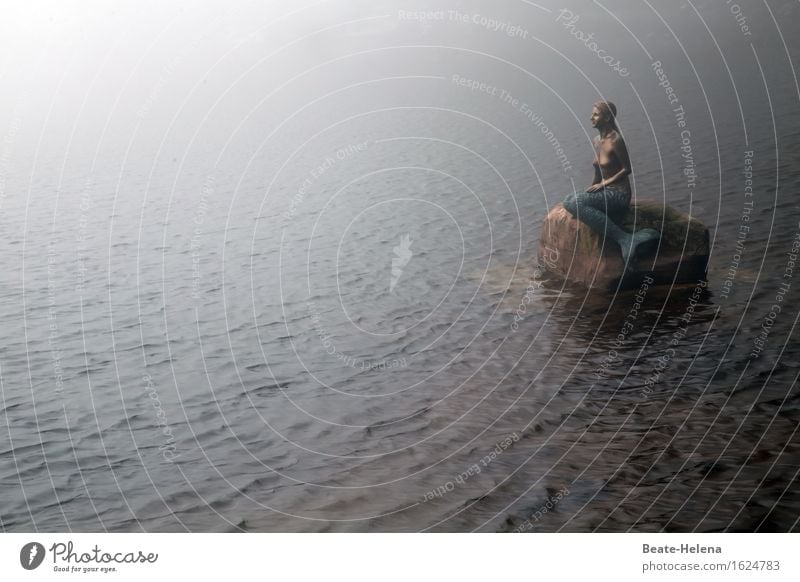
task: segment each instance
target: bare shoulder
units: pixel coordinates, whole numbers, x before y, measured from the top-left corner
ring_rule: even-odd
[[[625,148],[625,142],[622,136],[615,130],[610,137],[610,141],[612,145],[616,148]]]

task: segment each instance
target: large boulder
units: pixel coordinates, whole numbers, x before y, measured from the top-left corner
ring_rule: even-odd
[[[540,266],[550,273],[569,282],[587,287],[611,290],[638,286],[646,275],[652,276],[655,284],[692,283],[705,279],[710,247],[708,229],[698,220],[658,201],[639,200],[632,203],[622,222],[623,228],[628,231],[655,228],[663,234],[658,245],[649,245],[634,263],[632,271],[625,272],[620,249],[616,242],[608,240],[575,218],[559,203],[549,213],[542,226],[538,257]]]

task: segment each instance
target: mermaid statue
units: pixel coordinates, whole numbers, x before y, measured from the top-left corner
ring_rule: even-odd
[[[612,102],[602,101],[594,104],[591,117],[591,123],[600,133],[593,140],[595,152],[593,183],[583,192],[576,192],[567,196],[563,203],[564,207],[575,217],[606,238],[616,241],[621,248],[623,263],[627,272],[631,269],[641,245],[660,239],[660,233],[654,229],[643,229],[633,233],[628,233],[619,226],[629,207],[631,199],[631,188],[628,176],[631,172],[630,161],[624,141],[616,125],[616,107]]]

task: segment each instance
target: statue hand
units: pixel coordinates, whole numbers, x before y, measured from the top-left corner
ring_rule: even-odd
[[[601,183],[597,183],[599,184],[594,184],[590,186],[586,189],[586,192],[591,193],[596,192],[604,188],[604,185]]]

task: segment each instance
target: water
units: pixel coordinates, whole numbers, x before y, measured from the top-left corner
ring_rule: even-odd
[[[0,501],[3,531],[709,531],[797,531],[800,513],[796,321],[798,293],[787,256],[800,229],[798,88],[769,12],[754,8],[750,20],[760,39],[756,55],[724,7],[699,6],[732,70],[729,78],[697,15],[680,30],[693,63],[652,13],[630,15],[653,59],[609,32],[613,20],[581,5],[583,30],[596,28],[609,53],[624,56],[632,75],[624,80],[553,21],[555,14],[520,5],[498,15],[529,30],[529,38],[501,36],[475,24],[403,22],[390,2],[350,15],[376,19],[313,35],[270,60],[264,56],[301,35],[348,19],[329,7],[309,20],[287,15],[290,28],[266,24],[292,7],[225,13],[157,32],[130,6],[115,18],[132,24],[90,28],[86,38],[56,37],[44,48],[4,113],[0,229],[7,265],[0,275],[4,329],[0,352]],[[615,99],[634,163],[636,195],[664,200],[708,224],[713,243],[707,287],[650,288],[638,310],[635,290],[604,297],[543,279],[535,264],[538,229],[549,207],[591,177],[588,115],[599,90]],[[699,183],[687,189],[680,126],[649,63],[660,57],[685,110]],[[791,15],[774,8],[793,60],[797,58]],[[578,69],[554,62],[537,38],[570,56]],[[537,120],[553,131],[572,166],[565,167]],[[753,197],[744,196],[746,151],[752,151]],[[452,79],[455,74],[499,89],[471,91]],[[131,39],[155,47],[142,55],[124,50]],[[92,48],[112,39],[119,43],[98,61]],[[457,47],[387,49],[395,44]],[[464,2],[465,14],[482,11]]]

